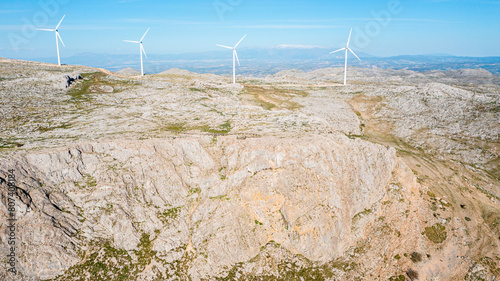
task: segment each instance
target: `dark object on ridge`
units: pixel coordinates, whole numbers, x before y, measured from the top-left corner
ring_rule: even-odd
[[[83,79],[81,75],[79,74],[77,75],[74,76],[76,77],[72,77],[68,75],[66,75],[64,76],[66,80],[66,85],[65,87],[67,88],[71,86],[71,85],[74,81]]]

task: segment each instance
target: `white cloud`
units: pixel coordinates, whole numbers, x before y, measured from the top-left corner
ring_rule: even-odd
[[[322,48],[326,48],[326,47],[314,45],[298,45],[286,44],[282,44],[280,45],[275,46],[272,48],[279,49],[309,49]]]

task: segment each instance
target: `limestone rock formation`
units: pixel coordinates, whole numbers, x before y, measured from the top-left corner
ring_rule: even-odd
[[[5,118],[0,125],[0,230],[1,280],[414,280],[494,280],[500,279],[499,254],[500,235],[499,110],[499,85],[485,83],[498,78],[474,71],[481,83],[468,86],[453,80],[472,73],[446,73],[440,78],[407,71],[355,70],[369,79],[387,79],[387,85],[357,80],[345,87],[335,84],[334,76],[342,73],[342,69],[325,69],[309,73],[290,71],[263,78],[253,78],[236,85],[227,85],[227,78],[213,75],[149,75],[141,79],[110,75],[95,69],[69,66],[56,68],[51,65],[0,59],[0,110]],[[82,74],[68,89],[60,86],[61,76]],[[9,229],[10,206],[15,206],[16,226],[14,232]],[[16,276],[10,274],[9,255],[14,252]],[[8,243],[14,239],[16,247],[12,252]],[[25,83],[26,78],[38,84]]]
[[[190,75],[195,74],[191,72],[186,70],[176,68],[172,68],[172,69],[167,70],[160,73],[161,74],[166,74],[183,75]]]
[[[130,76],[135,76],[140,75],[140,72],[132,68],[127,68],[120,70],[115,73],[119,75]]]

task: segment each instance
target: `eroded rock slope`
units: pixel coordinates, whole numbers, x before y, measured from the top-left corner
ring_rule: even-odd
[[[337,70],[325,70],[294,77],[280,75],[244,81],[241,85],[226,85],[227,78],[176,71],[142,78],[109,75],[94,69],[66,66],[58,68],[49,65],[1,59],[1,110],[6,118],[1,132],[0,193],[0,251],[3,259],[9,252],[7,222],[9,197],[15,200],[17,220],[16,242],[18,276],[8,275],[8,263],[2,263],[1,279],[10,280],[401,280],[496,280],[500,278],[499,253],[500,228],[498,162],[498,122],[498,85],[482,85],[472,94],[472,86],[441,84],[422,74],[409,73],[413,82],[405,82],[406,77],[395,77],[388,85],[366,82],[344,87],[328,84]],[[57,83],[68,73],[81,74],[82,78],[66,89]],[[51,77],[42,88],[23,82],[22,73],[42,81],[44,76]],[[9,195],[7,182],[12,175],[16,177],[17,192]]]

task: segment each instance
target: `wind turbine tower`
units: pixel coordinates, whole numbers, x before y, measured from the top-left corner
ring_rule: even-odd
[[[149,27],[147,30],[139,41],[134,41],[124,40],[124,42],[135,43],[139,44],[140,48],[140,52],[141,70],[141,76],[144,76],[143,59],[142,55],[144,54],[144,55],[147,59],[147,56],[143,46],[143,40],[148,32],[149,31]]]
[[[360,59],[349,47],[350,40],[352,32],[352,27],[351,29],[347,43],[346,47],[340,49],[329,53],[331,54],[345,50],[345,63],[344,80],[344,85],[346,85],[347,75],[347,63],[348,51],[349,51],[361,61]]]
[[[233,50],[233,84],[237,83],[236,82],[236,61],[238,62],[238,66],[240,66],[240,64],[236,50],[236,48],[242,41],[246,36],[247,35],[244,35],[237,44],[233,47],[226,46],[217,44],[216,45],[224,48]]]
[[[38,29],[37,27],[37,30],[48,31],[55,32],[55,36],[57,52],[58,60],[58,65],[61,66],[60,56],[59,47],[59,39],[64,47],[65,47],[65,45],[62,39],[59,34],[58,29],[62,22],[65,17],[65,14],[58,24],[55,29]]]

